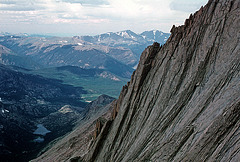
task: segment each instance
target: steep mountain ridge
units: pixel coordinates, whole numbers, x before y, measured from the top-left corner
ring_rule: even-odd
[[[148,48],[143,52],[137,69],[132,76],[130,83],[123,88],[114,111],[114,120],[106,122],[92,147],[89,152],[84,158],[87,161],[238,161],[240,157],[240,122],[239,118],[240,110],[240,44],[239,40],[240,36],[240,2],[237,0],[209,0],[208,4],[186,20],[184,25],[177,27],[173,26],[170,37],[164,46],[160,46],[156,43]],[[84,160],[79,157],[79,161]]]

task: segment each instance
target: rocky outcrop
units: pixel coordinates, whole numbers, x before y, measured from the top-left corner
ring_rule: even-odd
[[[106,122],[92,147],[89,152],[84,158],[87,161],[238,161],[240,157],[240,111],[240,38],[240,2],[237,0],[210,0],[207,4],[194,14],[187,19],[184,25],[177,27],[173,26],[171,30],[172,34],[165,45],[161,47],[156,43],[152,46],[148,47],[142,54],[137,70],[133,74],[130,83],[124,87],[115,107],[113,115],[113,121]]]
[[[97,119],[96,124],[96,125],[93,137],[94,139],[95,141],[97,137],[100,133],[103,127],[106,122],[106,119],[104,118],[99,117],[101,118]]]
[[[95,100],[89,103],[85,108],[85,118],[88,119],[95,115],[99,113],[105,113],[106,109],[105,110],[105,106],[109,104],[114,100],[115,100],[115,98],[108,96],[103,94],[103,95],[100,96]]]
[[[112,113],[112,119],[115,119],[119,110],[120,104],[122,101],[125,95],[126,95],[127,89],[128,86],[126,85],[124,86],[123,86],[122,90],[119,96],[118,100],[117,100]]]

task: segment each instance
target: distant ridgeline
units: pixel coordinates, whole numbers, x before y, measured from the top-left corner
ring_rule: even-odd
[[[104,62],[113,59],[126,65],[133,67],[138,64],[139,58],[141,53],[146,47],[154,42],[158,42],[163,45],[166,42],[170,35],[169,33],[164,33],[158,30],[146,31],[140,34],[137,34],[129,30],[114,33],[112,32],[94,36],[85,36],[63,37],[48,37],[33,35],[33,36],[25,34],[16,35],[12,35],[9,33],[0,33],[0,46],[2,49],[2,63],[9,65],[15,65],[20,67],[34,69],[44,67],[52,67],[69,65],[82,67],[85,68],[108,68],[106,64],[104,67]],[[24,65],[23,59],[27,59]]]

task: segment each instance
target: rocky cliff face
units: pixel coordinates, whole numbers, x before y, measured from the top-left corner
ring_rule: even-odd
[[[240,157],[240,55],[240,0],[209,0],[208,4],[186,20],[184,25],[177,27],[173,26],[171,35],[166,44],[161,47],[156,43],[152,46],[148,47],[142,54],[137,70],[132,76],[130,83],[124,88],[117,103],[113,114],[114,120],[105,123],[96,139],[94,144],[88,154],[84,157],[86,161],[238,161]]]

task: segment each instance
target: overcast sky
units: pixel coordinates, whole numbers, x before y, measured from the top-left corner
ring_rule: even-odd
[[[208,0],[0,0],[0,31],[4,32],[17,33],[43,34],[64,35],[72,36],[73,35],[93,35],[108,32],[115,32],[129,29],[137,33],[140,33],[147,30],[160,30],[165,32],[169,32],[173,24],[178,25],[176,26],[183,24],[185,19],[189,17],[189,14],[194,12],[207,3]]]

